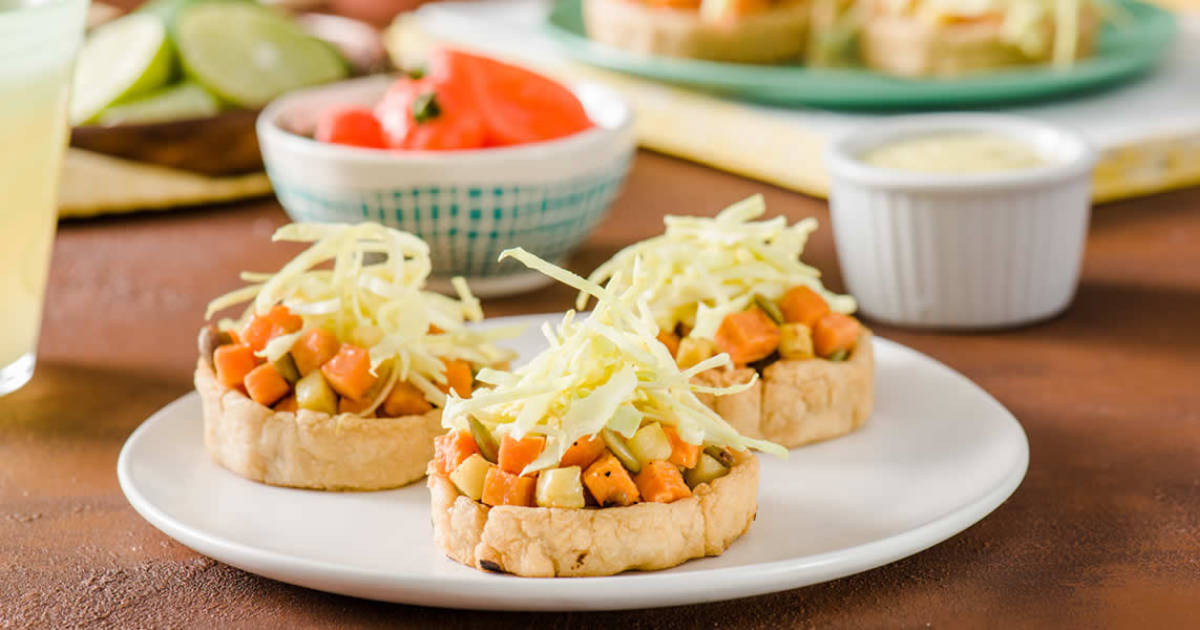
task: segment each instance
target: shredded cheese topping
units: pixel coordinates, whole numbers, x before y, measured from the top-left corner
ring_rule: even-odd
[[[712,339],[726,314],[747,309],[756,294],[773,301],[779,300],[789,288],[804,284],[822,295],[835,312],[852,313],[857,306],[852,296],[832,294],[822,286],[818,270],[801,262],[800,257],[808,237],[817,227],[817,220],[809,218],[789,226],[783,216],[764,221],[752,221],[765,213],[765,203],[761,195],[755,195],[728,207],[713,218],[678,216],[666,216],[666,234],[628,246],[594,271],[588,279],[619,293],[631,287],[635,274],[639,279],[637,298],[648,303],[658,329],[672,331],[678,322],[692,328],[691,336]],[[580,309],[586,306],[589,294],[581,291],[575,306]]]
[[[732,363],[726,353],[712,357],[686,370],[681,370],[665,346],[655,339],[658,326],[643,295],[652,277],[636,264],[629,282],[623,284],[619,273],[607,287],[578,276],[519,248],[504,251],[499,259],[512,258],[598,300],[595,309],[586,319],[575,317],[575,311],[568,311],[559,325],[542,327],[550,347],[513,373],[484,369],[476,377],[493,387],[476,391],[469,400],[450,394],[443,412],[443,425],[448,429],[468,429],[468,416],[473,416],[499,436],[508,435],[518,439],[532,433],[546,436],[546,445],[541,455],[524,470],[523,474],[557,466],[564,453],[578,439],[609,429],[630,438],[645,418],[674,427],[685,442],[744,450],[750,448],[786,457],[787,450],[773,443],[744,437],[696,397],[697,392],[721,395],[741,392],[753,385],[757,377],[735,387],[715,388],[691,384],[691,378],[700,372]]]
[[[447,382],[441,358],[464,359],[475,364],[492,365],[511,359],[515,354],[491,343],[520,334],[519,327],[504,327],[481,331],[465,327],[465,322],[482,320],[482,308],[461,277],[451,280],[458,299],[423,290],[432,267],[427,244],[414,235],[374,223],[346,224],[295,223],[278,228],[272,240],[313,243],[275,273],[242,273],[242,280],[253,283],[213,300],[207,307],[206,320],[222,309],[253,300],[237,320],[221,320],[221,329],[239,329],[255,314],[264,314],[279,303],[304,319],[302,331],[273,338],[259,354],[272,362],[286,354],[302,332],[317,327],[329,330],[341,340],[368,348],[373,374],[380,375],[380,365],[389,364],[388,380],[406,380],[418,387],[432,404],[443,405],[447,396],[436,386]]]

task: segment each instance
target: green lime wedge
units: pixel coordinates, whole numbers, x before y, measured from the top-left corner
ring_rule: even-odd
[[[151,15],[131,14],[103,25],[94,30],[80,50],[74,73],[70,118],[72,124],[81,124],[92,121],[101,110],[113,104],[153,90],[167,83],[171,77],[174,64],[173,52],[163,23]]]
[[[101,111],[97,118],[98,122],[103,125],[150,123],[208,117],[217,114],[220,110],[220,104],[217,98],[201,86],[193,82],[187,81],[155,91]]]
[[[345,77],[348,69],[339,54],[328,44],[312,37],[288,19],[268,9],[251,4],[216,2],[196,4],[182,9],[176,25],[175,40],[186,73],[225,100],[244,107],[259,107],[284,92],[300,87],[334,81]]]

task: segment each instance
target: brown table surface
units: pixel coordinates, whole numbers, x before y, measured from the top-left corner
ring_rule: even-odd
[[[1013,331],[982,334],[915,333],[876,324],[878,332],[950,364],[993,394],[1021,420],[1032,444],[1029,474],[1010,500],[969,530],[920,554],[859,575],[779,594],[701,606],[629,612],[525,615],[428,609],[364,601],[300,588],[256,576],[200,556],[158,532],[133,511],[118,488],[114,467],[123,441],[150,413],[191,389],[195,334],[207,299],[238,285],[237,271],[270,269],[287,258],[290,250],[267,243],[272,230],[287,219],[275,201],[263,200],[221,207],[63,223],[55,246],[37,375],[26,388],[0,401],[0,627],[108,624],[131,627],[329,626],[335,624],[416,627],[524,627],[532,621],[554,627],[1008,626],[1157,626],[1200,614],[1200,193],[1200,189],[1100,207],[1094,212],[1080,292],[1071,309],[1053,321]],[[752,192],[765,191],[769,209],[795,219],[813,215],[823,222],[805,254],[840,289],[825,203],[654,154],[642,153],[614,210],[570,262],[575,270],[588,271],[623,245],[659,232],[664,212],[710,214]],[[565,309],[573,295],[562,287],[484,304],[492,316]]]

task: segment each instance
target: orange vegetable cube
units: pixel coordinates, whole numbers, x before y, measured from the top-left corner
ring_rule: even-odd
[[[829,306],[823,297],[811,288],[802,285],[794,287],[785,293],[780,302],[780,307],[786,322],[803,323],[811,329],[821,317],[830,312]]]
[[[676,466],[666,461],[657,460],[647,463],[634,479],[637,488],[644,500],[649,502],[668,503],[691,496],[691,492],[684,480],[682,475]]]
[[[777,349],[780,339],[780,328],[758,307],[744,311],[731,313],[724,318],[715,336],[714,340],[721,351],[728,353],[735,364],[746,364],[765,358]]]
[[[259,364],[260,359],[254,355],[254,351],[250,346],[243,344],[229,344],[218,347],[214,352],[213,363],[218,381],[227,387],[234,387],[241,385],[246,376]]]
[[[673,464],[685,468],[691,468],[695,466],[702,451],[702,446],[688,443],[681,438],[675,428],[668,425],[662,424],[663,428],[668,438],[672,451],[668,461]]]
[[[320,368],[323,364],[336,355],[340,347],[340,343],[337,338],[332,332],[319,328],[315,328],[306,332],[297,339],[290,351],[299,372],[304,376]]]
[[[480,451],[470,431],[464,430],[455,430],[434,438],[434,466],[435,470],[445,475],[449,475],[465,460],[472,455]]]
[[[278,401],[273,407],[276,411],[285,412],[283,411],[298,412],[298,402],[294,394],[291,394]]]
[[[256,351],[261,351],[270,339],[280,335],[292,333],[300,330],[303,325],[302,318],[291,313],[287,307],[282,305],[276,305],[267,314],[255,314],[247,324],[242,331],[242,338]]]
[[[701,0],[645,0],[645,4],[652,6],[686,9],[698,9],[702,3]]]
[[[527,465],[534,461],[541,453],[545,446],[546,440],[544,436],[538,435],[528,435],[519,440],[513,438],[506,434],[501,441],[498,453],[497,463],[500,468],[509,473],[519,475]]]
[[[381,406],[384,417],[399,417],[413,415],[422,415],[433,409],[432,405],[426,398],[424,393],[414,385],[406,381],[398,381],[385,399]]]
[[[561,458],[559,466],[563,468],[575,466],[585,469],[606,451],[606,446],[602,438],[598,434],[579,438],[568,448]]]
[[[263,363],[248,373],[243,380],[246,391],[252,400],[266,406],[270,406],[291,391],[291,386],[270,363]]]
[[[462,398],[468,398],[472,395],[474,377],[472,373],[470,363],[464,360],[443,358],[442,361],[446,368],[447,383],[438,386],[447,394],[451,388]]]
[[[853,349],[861,330],[861,324],[853,317],[838,313],[829,313],[818,321],[813,331],[813,342],[815,353],[819,356],[827,358],[841,350],[849,352]]]
[[[356,400],[345,397],[340,397],[338,401],[338,413],[348,413],[366,417],[374,416],[374,413],[370,414],[365,413],[373,401],[370,397],[365,397],[361,400]]]
[[[678,352],[680,344],[680,337],[669,331],[660,331],[657,336],[657,339],[666,346],[671,356],[674,357]]]
[[[602,506],[626,506],[637,502],[641,499],[638,489],[629,473],[611,452],[607,452],[585,469],[583,476],[583,483],[594,498]]]
[[[496,467],[490,467],[485,478],[481,502],[491,506],[505,505],[524,506],[530,506],[534,504],[536,485],[536,476],[519,476],[504,471]]]
[[[343,343],[335,356],[323,364],[320,369],[332,388],[342,396],[357,400],[361,400],[371,387],[376,378],[370,371],[370,359],[367,349],[351,344]]]

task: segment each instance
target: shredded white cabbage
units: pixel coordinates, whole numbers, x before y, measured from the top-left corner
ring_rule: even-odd
[[[809,234],[817,229],[817,220],[809,218],[789,226],[783,217],[755,222],[766,210],[762,195],[755,195],[730,206],[714,217],[666,216],[666,234],[642,241],[626,248],[595,270],[588,279],[619,294],[629,288],[636,269],[640,288],[636,298],[648,304],[658,329],[672,331],[680,321],[693,329],[690,335],[711,339],[726,314],[746,309],[756,294],[773,301],[795,286],[806,285],[822,295],[835,312],[852,313],[857,305],[851,296],[831,293],[822,286],[818,270],[801,262],[800,257]],[[589,292],[581,291],[575,307],[583,309],[589,301]]]
[[[237,321],[222,320],[221,327],[240,329],[256,313],[263,314],[279,303],[304,319],[304,331],[318,326],[334,333],[340,341],[360,344],[368,349],[373,371],[378,377],[385,362],[389,381],[405,379],[421,389],[432,404],[442,406],[447,398],[436,385],[447,382],[441,358],[463,359],[477,365],[494,365],[512,359],[515,354],[492,343],[521,333],[511,326],[479,331],[465,326],[465,321],[480,321],[484,314],[462,277],[452,280],[458,299],[423,290],[432,266],[427,245],[414,235],[374,223],[346,224],[295,223],[278,228],[272,239],[276,241],[308,242],[313,244],[275,273],[242,273],[242,278],[252,284],[215,299],[207,307],[206,319],[225,308],[253,300]],[[273,362],[287,353],[300,333],[275,337],[259,354]]]
[[[636,267],[628,285],[618,289],[620,273],[607,288],[578,276],[518,248],[504,251],[499,259],[513,258],[598,300],[589,318],[579,320],[568,310],[559,326],[543,328],[550,346],[519,369],[509,373],[492,370],[483,371],[479,377],[495,387],[476,391],[470,399],[448,396],[443,415],[443,425],[449,429],[468,429],[468,416],[473,416],[501,436],[510,435],[518,439],[530,433],[545,435],[548,441],[542,455],[524,470],[525,474],[554,466],[576,440],[608,428],[629,437],[646,417],[674,427],[686,442],[745,450],[751,448],[786,457],[787,450],[773,443],[744,437],[696,397],[697,390],[720,394],[739,392],[752,383],[726,388],[701,388],[689,382],[692,372],[682,372],[664,345],[654,340],[658,327],[643,297],[653,276]],[[710,368],[729,364],[729,356],[722,354],[706,363]]]

